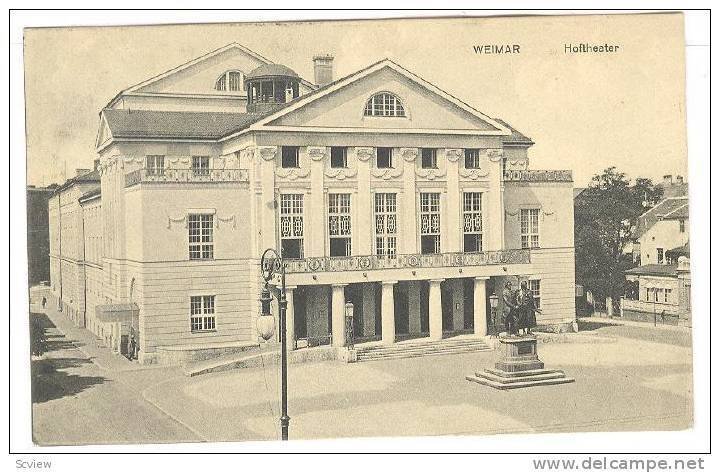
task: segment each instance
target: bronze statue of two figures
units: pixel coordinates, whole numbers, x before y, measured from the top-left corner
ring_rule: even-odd
[[[503,290],[503,313],[506,332],[508,336],[516,336],[520,334],[530,334],[532,328],[536,327],[536,313],[541,313],[540,309],[537,308],[533,294],[528,287],[527,282],[523,281],[518,289],[513,290],[511,282],[507,281]]]

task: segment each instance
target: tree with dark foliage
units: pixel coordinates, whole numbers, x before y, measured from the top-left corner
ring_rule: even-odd
[[[623,254],[623,249],[631,240],[631,230],[638,216],[657,203],[662,197],[663,192],[662,187],[653,185],[651,179],[637,178],[633,186],[625,174],[613,167],[609,167],[593,177],[590,186],[575,200],[575,228],[576,280],[588,290],[592,292],[596,300],[603,300],[609,296],[615,299],[623,295],[625,287],[624,271],[633,267],[632,255]]]

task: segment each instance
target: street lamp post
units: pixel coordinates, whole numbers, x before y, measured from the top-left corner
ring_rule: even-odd
[[[258,330],[261,336],[267,341],[272,335],[274,324],[268,325],[268,317],[272,322],[272,316],[270,308],[271,296],[268,285],[270,281],[279,269],[280,277],[279,318],[279,339],[281,346],[281,415],[280,420],[282,441],[288,440],[289,423],[290,419],[287,410],[287,358],[286,327],[286,313],[287,305],[284,262],[276,250],[269,248],[263,252],[260,263],[262,276],[265,282],[261,297],[261,315],[258,321]]]

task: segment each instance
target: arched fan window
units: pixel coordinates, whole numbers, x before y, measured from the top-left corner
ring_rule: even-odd
[[[388,92],[381,92],[372,96],[366,103],[364,114],[365,116],[388,117],[405,117],[406,115],[405,110],[401,101],[396,95]]]
[[[222,74],[217,80],[215,86],[215,90],[222,91],[239,92],[243,90],[243,76],[242,72],[236,71],[229,71]]]

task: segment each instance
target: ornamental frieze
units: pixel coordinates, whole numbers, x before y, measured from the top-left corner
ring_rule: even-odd
[[[356,155],[359,160],[364,162],[375,156],[375,149],[371,147],[357,147],[355,149]]]

